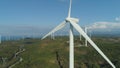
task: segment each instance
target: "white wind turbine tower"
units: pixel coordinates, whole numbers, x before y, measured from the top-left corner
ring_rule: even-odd
[[[53,39],[54,41],[55,37],[54,31],[51,35],[51,39]]]
[[[2,42],[2,36],[0,34],[0,45]]]
[[[92,30],[89,29],[89,35],[91,39],[92,37]]]
[[[60,24],[50,32],[43,37],[42,39],[43,39],[52,34],[52,33],[57,31],[63,28],[66,24],[70,24],[70,28],[69,39],[69,43],[70,41],[69,46],[69,51],[70,49],[69,56],[69,68],[74,68],[74,42],[73,29],[74,27],[86,40],[87,38],[87,40],[91,45],[92,46],[96,49],[101,56],[114,68],[116,68],[112,62],[106,57],[108,56],[105,56],[105,55],[97,46],[89,37],[78,24],[79,20],[79,19],[71,17],[71,10],[72,0],[70,0],[70,5],[68,13],[68,17]]]
[[[85,39],[85,46],[87,47],[88,46],[87,39]],[[87,27],[85,27],[85,32],[87,35]]]

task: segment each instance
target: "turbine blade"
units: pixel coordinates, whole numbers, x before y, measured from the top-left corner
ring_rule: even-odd
[[[61,29],[66,25],[66,21],[64,21],[56,27],[51,31],[43,37],[41,38],[43,39],[55,32]]]
[[[79,25],[71,20],[70,19],[70,24],[80,33],[81,33],[84,38],[93,46],[104,59],[114,68],[116,68],[113,64],[107,57],[106,55],[105,57],[105,55],[97,46],[89,37],[83,30]]]
[[[71,10],[72,4],[72,0],[70,0],[70,2],[68,14],[68,18],[70,18],[71,14]]]

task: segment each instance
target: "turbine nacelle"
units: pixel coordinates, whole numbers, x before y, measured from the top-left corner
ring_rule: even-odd
[[[79,21],[79,19],[75,18],[66,18],[65,21],[68,22],[72,21],[76,23],[80,22]]]

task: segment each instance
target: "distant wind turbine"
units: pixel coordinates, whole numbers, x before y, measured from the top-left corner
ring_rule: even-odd
[[[51,39],[53,39],[54,41],[55,37],[53,32],[51,35]]]
[[[79,20],[79,19],[71,17],[71,10],[72,0],[70,0],[70,5],[68,13],[68,17],[59,25],[50,32],[43,37],[42,39],[43,39],[52,34],[52,33],[57,31],[63,28],[66,24],[70,24],[70,28],[69,39],[69,43],[70,41],[69,46],[69,51],[70,49],[69,56],[69,68],[74,68],[74,42],[73,29],[74,27],[86,40],[87,38],[87,40],[98,52],[113,68],[116,68],[112,62],[106,57],[108,56],[105,56],[105,55],[97,46],[91,39],[90,37],[89,39],[89,37],[78,24]]]
[[[91,39],[92,37],[92,30],[89,30],[89,35]]]
[[[87,39],[85,39],[85,46],[88,46]],[[85,27],[85,32],[87,35],[87,27]]]
[[[2,42],[2,36],[0,34],[0,45]]]

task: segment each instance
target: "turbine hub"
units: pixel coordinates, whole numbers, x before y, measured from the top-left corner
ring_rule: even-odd
[[[66,22],[68,22],[72,21],[76,23],[80,22],[79,21],[79,19],[75,18],[66,18]]]

